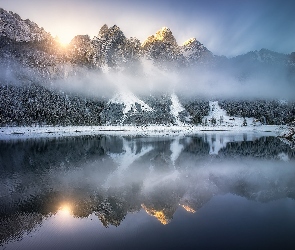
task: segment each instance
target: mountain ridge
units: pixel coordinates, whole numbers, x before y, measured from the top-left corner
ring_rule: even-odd
[[[58,40],[52,37],[50,33],[41,28],[35,23],[29,20],[24,20],[17,14],[0,8],[0,46],[2,53],[6,49],[10,51],[10,55],[5,56],[12,58],[17,53],[21,53],[23,47],[28,47],[27,43],[31,44],[31,50],[35,50],[38,54],[47,53],[42,55],[44,61],[52,60],[42,65],[47,68],[48,64],[57,66],[60,63],[65,63],[69,62],[75,65],[100,69],[111,68],[118,69],[127,67],[131,64],[140,62],[143,57],[153,61],[156,66],[162,69],[196,66],[194,65],[206,65],[210,67],[222,64],[224,60],[232,62],[237,62],[242,58],[256,62],[267,63],[280,61],[289,66],[295,67],[295,58],[294,54],[283,54],[264,49],[257,52],[251,52],[231,58],[215,55],[209,50],[199,41],[195,38],[191,38],[179,46],[171,30],[167,27],[163,27],[150,36],[143,42],[134,37],[127,38],[121,29],[116,25],[109,27],[106,24],[101,27],[98,35],[92,39],[87,35],[78,35],[74,37],[66,48],[61,48]],[[21,48],[15,49],[15,43]]]

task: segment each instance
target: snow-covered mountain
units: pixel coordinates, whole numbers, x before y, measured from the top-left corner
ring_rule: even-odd
[[[0,35],[1,37],[5,37],[14,41],[19,42],[25,42],[40,41],[45,40],[50,38],[50,34],[46,32],[43,28],[39,28],[37,24],[29,20],[29,19],[24,20],[23,21],[19,15],[10,11],[8,12],[1,8],[0,9]]]
[[[191,38],[185,42],[184,43],[181,47],[181,52],[185,59],[187,65],[195,64],[197,62],[204,63],[208,63],[213,60],[213,54],[201,43],[195,38]]]
[[[247,53],[243,55],[236,56],[234,59],[235,62],[243,61],[247,61],[263,63],[272,64],[281,64],[290,65],[294,62],[294,58],[290,57],[292,56],[276,52],[266,49],[262,49],[258,51],[252,51]]]
[[[199,41],[195,38],[190,38],[182,46],[178,44],[171,30],[166,27],[159,29],[155,34],[150,36],[142,43],[135,37],[127,38],[121,29],[116,25],[110,27],[103,25],[97,35],[93,39],[86,35],[79,35],[73,38],[73,39],[67,48],[62,48],[54,38],[42,28],[30,20],[22,20],[20,16],[14,13],[0,9],[0,52],[1,58],[12,59],[25,66],[36,69],[36,68],[48,77],[64,76],[63,65],[71,66],[75,74],[77,66],[98,69],[105,71],[110,69],[119,70],[137,67],[141,64],[143,58],[151,60],[155,66],[165,70],[173,69],[183,67],[195,67],[203,65],[219,67],[225,64],[243,65],[245,61],[252,63],[254,62],[271,64],[271,62],[282,63],[291,67],[295,67],[295,61],[294,54],[286,55],[266,50],[255,51],[235,58],[229,59],[225,57],[215,56]]]
[[[208,55],[212,57],[212,53],[199,42],[195,38],[191,39],[182,46],[178,45],[170,29],[166,27],[162,28],[153,35],[149,37],[142,43],[135,37],[127,38],[117,25],[110,27],[103,25],[100,30],[97,36],[92,39],[86,35],[79,35],[73,38],[68,47],[61,49],[56,40],[42,28],[29,20],[22,20],[17,14],[0,9],[0,42],[2,55],[5,52],[6,57],[16,59],[17,61],[33,68],[40,68],[40,64],[47,69],[47,73],[51,75],[50,67],[58,67],[60,63],[66,64],[70,63],[73,67],[77,65],[100,69],[104,71],[110,69],[120,70],[123,68],[130,68],[134,63],[141,64],[141,59],[146,58],[153,61],[155,65],[161,68],[187,66],[208,57]],[[26,63],[30,59],[42,63]],[[25,49],[29,51],[24,53]]]
[[[133,124],[137,125],[148,124],[169,124],[180,125],[184,123],[204,124],[207,116],[207,123],[211,122],[212,104],[207,100],[180,100],[176,94],[171,95],[172,87],[158,95],[138,96],[126,90],[117,92],[113,99],[108,100],[101,98],[95,99],[64,92],[52,88],[55,82],[66,80],[70,83],[79,77],[84,79],[89,72],[103,72],[126,71],[131,75],[139,75],[145,77],[147,64],[152,65],[153,73],[157,75],[160,71],[167,74],[189,68],[191,71],[209,69],[214,73],[223,69],[232,72],[238,81],[242,81],[251,75],[261,73],[267,74],[275,70],[287,72],[286,77],[291,82],[295,82],[295,53],[286,55],[266,50],[254,51],[231,59],[214,55],[199,41],[195,38],[188,39],[182,46],[178,44],[171,30],[166,27],[159,29],[155,34],[150,36],[142,43],[136,37],[127,38],[117,25],[110,27],[103,25],[95,37],[91,38],[87,35],[77,35],[66,48],[61,46],[58,41],[36,24],[28,20],[23,20],[17,14],[0,9],[0,125],[23,125],[42,124],[59,125]],[[294,120],[294,103],[281,104],[258,100],[257,102],[223,101],[218,104],[230,117],[250,117],[267,124],[288,124]]]
[[[140,54],[140,43],[138,39],[134,38],[127,39],[124,34],[119,27],[115,25],[109,28],[107,25],[103,25],[99,32],[98,36],[94,37],[91,43],[92,48],[93,52],[93,65],[103,68],[107,67],[114,68],[118,67],[127,66],[126,64],[137,60]]]

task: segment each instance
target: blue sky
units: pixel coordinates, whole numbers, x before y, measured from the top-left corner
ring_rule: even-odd
[[[24,19],[29,18],[54,36],[58,36],[62,39],[69,40],[77,34],[87,34],[92,37],[97,34],[101,26],[105,23],[110,26],[116,24],[120,27],[127,37],[134,36],[138,38],[143,42],[148,36],[153,34],[163,26],[169,27],[180,44],[192,37],[196,38],[215,54],[220,55],[233,56],[253,50],[258,50],[265,48],[279,52],[288,53],[295,51],[295,1],[289,0],[209,0],[205,1],[198,0],[192,1],[184,0],[180,1],[172,0],[149,0],[145,1],[125,0],[52,0],[48,1],[32,0],[0,0],[0,7],[17,13]]]

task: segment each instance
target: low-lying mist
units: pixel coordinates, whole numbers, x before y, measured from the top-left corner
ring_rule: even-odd
[[[109,69],[105,71],[89,70],[84,69],[80,71],[78,75],[72,76],[62,79],[53,82],[53,86],[63,90],[85,95],[89,95],[97,97],[110,98],[116,93],[122,91],[130,91],[140,96],[145,95],[154,95],[173,92],[187,98],[197,98],[216,99],[220,98],[237,99],[281,99],[294,100],[295,85],[292,81],[292,74],[284,67],[277,67],[273,66],[269,67],[262,66],[258,67],[251,65],[247,68],[232,67],[226,66],[222,68],[214,67],[198,66],[187,68],[161,69],[153,65],[151,61],[142,61],[140,67],[117,70]]]
[[[155,66],[152,61],[143,59],[135,65],[128,65],[120,68],[90,69],[78,66],[60,67],[58,77],[39,77],[34,74],[32,69],[28,68],[24,68],[17,64],[5,65],[1,64],[0,71],[0,81],[16,85],[20,85],[29,82],[36,82],[66,92],[83,96],[89,96],[97,98],[109,99],[117,93],[124,91],[130,91],[139,96],[143,96],[163,94],[175,93],[185,98],[193,99],[194,98],[217,99],[221,98],[230,99],[279,99],[294,100],[295,84],[295,73],[289,67],[282,65],[269,65],[254,63],[250,65],[240,64],[234,65],[233,62],[211,66],[205,65],[197,65],[187,68],[173,67],[161,63],[162,67]]]

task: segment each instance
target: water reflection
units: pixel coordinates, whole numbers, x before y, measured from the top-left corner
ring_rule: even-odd
[[[254,201],[265,202],[286,198],[295,199],[295,169],[294,165],[295,151],[275,137],[263,137],[248,135],[205,134],[200,136],[188,137],[125,137],[105,136],[81,137],[47,140],[43,139],[33,140],[0,142],[0,243],[17,239],[41,226],[44,221],[55,215],[63,223],[71,218],[85,218],[95,215],[105,227],[119,226],[128,214],[143,210],[165,225],[171,222],[176,211],[180,207],[190,213],[195,213],[215,196],[231,193]]]

